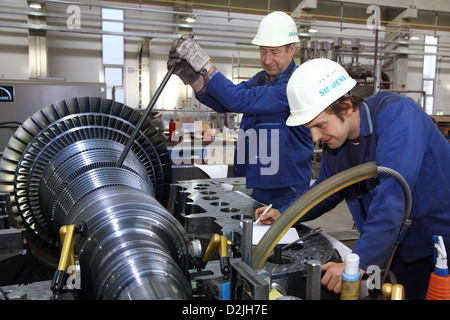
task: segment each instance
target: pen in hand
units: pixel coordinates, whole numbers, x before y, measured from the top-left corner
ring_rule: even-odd
[[[254,224],[258,224],[262,216],[265,214],[271,209],[272,205],[271,203],[263,212],[254,223]]]

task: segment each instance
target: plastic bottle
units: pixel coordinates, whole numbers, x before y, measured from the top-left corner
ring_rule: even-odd
[[[359,257],[356,253],[352,253],[347,255],[345,259],[345,266],[344,270],[342,274],[342,283],[341,292],[340,296],[341,300],[360,300],[361,284],[361,272],[359,268]]]
[[[173,134],[174,136],[175,127],[175,123],[173,119],[171,119],[169,126],[169,133],[170,141],[174,141],[174,137]]]
[[[434,235],[433,238],[435,249],[434,257],[435,267],[434,272],[431,273],[429,283],[426,300],[450,300],[450,279],[447,262],[447,255],[442,236],[438,236]]]

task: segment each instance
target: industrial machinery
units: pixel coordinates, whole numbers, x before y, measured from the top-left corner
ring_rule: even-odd
[[[284,297],[307,299],[320,299],[320,264],[334,259],[341,261],[331,237],[303,225],[294,225],[301,241],[286,248],[278,245],[279,240],[311,206],[330,194],[350,184],[377,175],[375,164],[368,164],[337,177],[296,201],[268,231],[256,247],[252,242],[253,211],[262,205],[238,188],[246,183],[243,178],[195,180],[172,183],[171,164],[163,139],[147,120],[132,108],[105,98],[75,98],[45,107],[26,120],[10,139],[0,163],[0,188],[3,229],[0,265],[4,274],[10,257],[26,255],[25,266],[8,268],[30,270],[28,276],[14,275],[13,279],[2,280],[0,287],[1,297],[7,299],[77,299],[126,300],[243,299],[272,299]]]
[[[178,221],[166,211],[162,205],[167,199],[171,177],[170,161],[162,138],[148,122],[143,125],[130,151],[122,165],[116,166],[119,158],[140,117],[134,110],[122,104],[99,98],[76,98],[45,107],[26,120],[13,136],[3,154],[1,165],[1,178],[2,192],[10,195],[7,208],[14,227],[27,229],[27,249],[41,274],[47,275],[56,270],[61,244],[58,234],[61,227],[73,225],[87,227],[73,249],[81,267],[82,280],[80,297],[88,299],[129,299],[162,298],[184,299],[190,297],[190,286],[185,275],[189,266],[189,242],[187,234]]]

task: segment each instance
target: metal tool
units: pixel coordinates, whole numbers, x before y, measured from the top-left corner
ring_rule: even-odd
[[[156,92],[146,109],[145,113],[143,114],[131,135],[117,163],[117,167],[120,167],[123,163],[140,130],[140,129],[155,105],[157,100],[174,71],[177,65],[178,64],[174,64],[167,72]]]
[[[308,237],[313,235],[319,232],[321,232],[321,228],[319,227],[314,229],[313,229],[307,234],[306,235],[301,237],[282,247],[282,250],[286,250],[288,249],[300,241],[302,241]]]
[[[312,229],[305,235],[295,240],[290,243],[285,245],[277,244],[274,248],[273,252],[269,255],[268,259],[273,261],[276,264],[282,264],[283,257],[282,255],[282,251],[284,251],[290,248],[297,243],[304,240],[309,237],[320,232],[321,230],[320,226],[319,228]]]

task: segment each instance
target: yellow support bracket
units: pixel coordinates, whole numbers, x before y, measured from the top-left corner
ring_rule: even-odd
[[[208,262],[215,251],[216,248],[219,248],[219,253],[220,257],[228,257],[228,246],[231,246],[232,242],[225,237],[218,234],[213,234],[204,255],[203,260],[205,263]]]
[[[83,221],[79,227],[72,225],[65,225],[60,228],[60,236],[62,247],[59,260],[58,266],[52,280],[51,287],[52,291],[56,294],[62,291],[64,286],[64,282],[66,279],[66,272],[69,266],[75,265],[75,257],[74,248],[76,241],[77,235],[80,234],[85,235],[87,232],[87,226]],[[74,270],[72,274],[76,271]]]
[[[75,263],[74,248],[75,242],[77,235],[75,232],[75,225],[71,225],[67,226],[62,226],[60,229],[60,236],[62,244],[63,244],[60,257],[58,266],[58,270],[65,272],[70,265],[74,265]]]
[[[211,258],[217,247],[219,251],[221,271],[224,279],[228,279],[230,271],[230,263],[228,255],[228,246],[231,246],[232,242],[222,235],[217,234],[213,234],[213,235],[209,243],[203,258],[204,267]]]

